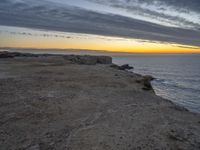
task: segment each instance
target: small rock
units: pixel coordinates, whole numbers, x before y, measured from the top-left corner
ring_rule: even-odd
[[[146,79],[145,80],[151,81],[155,79],[155,78],[150,75],[149,75],[142,76]]]
[[[184,130],[180,129],[175,129],[177,130],[171,129],[173,130],[170,130],[169,134],[169,138],[174,140],[181,141],[185,141],[189,138],[188,137]]]
[[[39,144],[35,144],[37,145],[30,146],[27,150],[40,150],[40,148]]]
[[[174,105],[174,108],[179,111],[187,111],[189,110],[184,107],[179,105]]]

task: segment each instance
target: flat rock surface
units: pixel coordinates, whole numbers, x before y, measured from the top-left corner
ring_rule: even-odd
[[[189,112],[176,105],[169,101],[155,95],[153,90],[144,90],[142,81],[143,77],[139,75],[111,67],[109,64],[85,65],[75,64],[68,61],[61,57],[52,57],[25,58],[14,58],[0,59],[0,149],[3,150],[98,150],[146,150],[154,149],[161,150],[200,150],[200,115]]]

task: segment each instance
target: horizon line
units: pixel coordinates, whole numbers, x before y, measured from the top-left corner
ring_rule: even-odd
[[[118,53],[125,54],[143,54],[143,55],[147,54],[151,55],[150,54],[177,54],[187,55],[185,54],[200,54],[200,52],[130,52],[116,51],[106,50],[102,50],[86,49],[82,49],[66,48],[42,48],[26,47],[28,48],[24,47],[22,48],[20,47],[0,47],[0,51],[1,50],[5,49],[5,52],[6,50],[7,52],[6,48],[7,49],[10,50],[52,50],[56,51],[56,50],[72,52],[74,51],[75,52],[82,52],[80,51],[85,52],[83,51],[87,52],[100,53],[113,53],[120,54]]]

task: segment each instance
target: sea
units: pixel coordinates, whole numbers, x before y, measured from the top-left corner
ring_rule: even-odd
[[[142,55],[136,54],[134,55],[124,55],[122,56],[118,55],[113,57],[113,62],[119,65],[125,64],[129,64],[134,67],[133,72],[138,73],[145,75],[153,75],[156,79],[152,83],[154,89],[157,95],[170,100],[179,105],[183,106],[189,110],[193,112],[200,113],[200,54],[168,54]]]

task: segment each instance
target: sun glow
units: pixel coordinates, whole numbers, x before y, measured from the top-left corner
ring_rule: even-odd
[[[74,33],[68,33],[48,31],[43,31],[24,28],[8,27],[1,27],[0,34],[0,47],[21,48],[36,48],[47,49],[45,48],[52,49],[77,49],[98,50],[102,50],[116,52],[121,52],[144,53],[200,53],[200,47],[196,47],[184,45],[169,43],[164,43],[152,41],[135,39],[129,39],[117,37],[100,36],[94,35]]]

